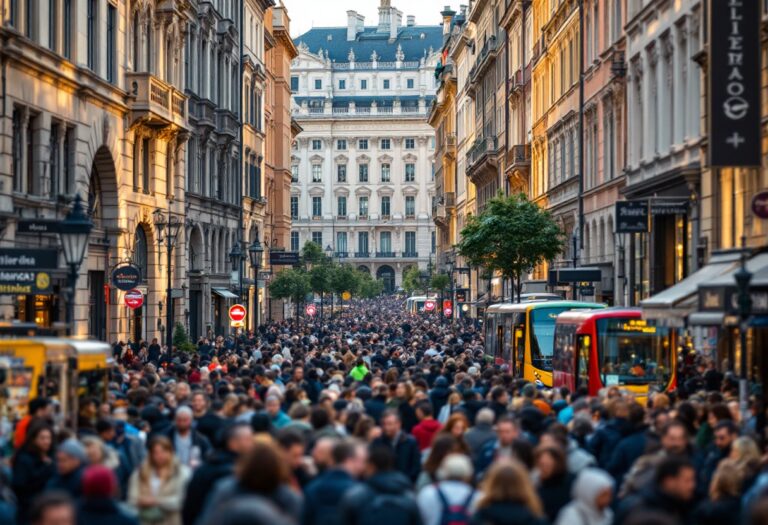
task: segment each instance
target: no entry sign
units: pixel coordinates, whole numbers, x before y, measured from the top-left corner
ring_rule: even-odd
[[[133,289],[125,293],[124,299],[125,305],[131,309],[135,309],[139,308],[143,305],[144,297],[141,291]]]
[[[236,304],[231,306],[229,310],[229,314],[230,320],[236,323],[239,323],[245,320],[246,314],[246,307],[240,304]]]
[[[314,305],[310,304],[306,306],[305,311],[306,315],[310,316],[314,316],[316,313],[316,308]]]
[[[427,300],[424,304],[424,310],[430,312],[435,310],[436,305],[435,301],[431,300]]]

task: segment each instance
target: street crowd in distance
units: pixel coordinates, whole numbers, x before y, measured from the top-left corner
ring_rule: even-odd
[[[474,319],[447,320],[436,315],[407,313],[401,297],[354,302],[332,316],[270,323],[249,336],[201,338],[194,353],[170,352],[156,342],[116,343],[107,399],[80,399],[77,429],[62,428],[55,415],[55,405],[44,397],[31,400],[28,416],[1,430],[5,470],[0,481],[0,524],[77,525],[613,525],[768,525],[768,458],[765,454],[765,414],[758,389],[753,389],[751,417],[743,421],[739,411],[737,382],[692,352],[680,356],[676,391],[652,394],[642,403],[613,386],[590,398],[585,391],[546,390],[512,376],[507,365],[496,364],[484,351],[480,324]]]

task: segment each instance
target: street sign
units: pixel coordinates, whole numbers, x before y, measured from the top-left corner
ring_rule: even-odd
[[[446,317],[451,317],[453,312],[452,308],[450,307],[443,309],[444,315]]]
[[[4,269],[25,270],[55,269],[58,268],[58,251],[54,249],[11,248],[2,248],[0,251],[0,268]]]
[[[0,269],[0,295],[28,295],[32,294],[43,295],[49,295],[53,293],[51,285],[51,277],[49,273],[45,271],[17,270],[12,270]]]
[[[689,211],[689,203],[685,200],[673,201],[651,200],[651,216],[664,216],[687,215]]]
[[[427,300],[424,304],[424,310],[430,312],[434,310],[435,310],[436,305],[435,301],[431,300]]]
[[[308,304],[305,309],[306,316],[307,315],[311,317],[315,315],[316,313],[316,307],[312,304]]]
[[[294,266],[299,264],[299,252],[274,251],[270,251],[270,265],[275,266],[281,265],[290,266]]]
[[[763,191],[758,193],[753,197],[751,206],[753,212],[756,217],[763,219],[768,219],[768,191]]]
[[[648,209],[648,205],[647,201],[618,201],[616,204],[616,233],[644,233],[649,231]]]
[[[351,298],[351,293],[348,291],[344,291],[342,294],[342,300],[347,301],[349,301]]]
[[[141,283],[141,270],[136,266],[132,264],[124,264],[113,269],[111,276],[111,281],[113,285],[116,288],[123,291],[129,291],[133,289]]]
[[[709,52],[708,71],[717,73],[709,75],[710,81],[709,92],[710,106],[708,110],[710,127],[708,148],[711,166],[744,167],[761,166],[761,89],[760,40],[761,2],[711,0],[710,4]]]
[[[59,233],[61,221],[50,219],[19,219],[17,223],[17,233]]]
[[[142,292],[136,289],[131,290],[126,292],[124,298],[125,305],[130,308],[135,309],[140,308],[143,304],[144,300],[144,296]]]
[[[592,267],[579,267],[575,268],[561,268],[557,270],[557,281],[561,283],[595,282],[601,281],[601,272],[600,268]]]
[[[595,294],[595,287],[591,285],[587,285],[589,286],[581,286],[579,287],[579,291],[582,296],[594,296]]]
[[[241,322],[245,319],[247,311],[244,305],[238,304],[234,304],[229,309],[229,317],[231,321],[236,322]]]

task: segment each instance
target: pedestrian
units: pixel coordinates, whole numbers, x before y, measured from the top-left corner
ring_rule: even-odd
[[[437,482],[426,486],[419,491],[417,500],[424,525],[457,524],[455,525],[469,524],[474,510],[479,493],[473,488],[473,470],[471,461],[465,454],[453,453],[445,457],[437,471]]]
[[[150,439],[147,458],[143,463],[132,475],[129,482],[128,495],[128,502],[137,510],[140,522],[144,525],[182,525],[181,513],[186,485],[190,476],[189,468],[180,461],[174,454],[174,449],[170,439],[164,436],[156,436]]]
[[[74,506],[70,497],[64,493],[51,491],[43,494],[36,498],[28,510],[28,521],[20,521],[20,523],[30,523],[30,525],[76,525],[76,515]]]
[[[88,462],[87,452],[84,446],[75,438],[69,438],[60,444],[57,448],[55,456],[56,471],[46,485],[46,490],[60,491],[66,493],[76,501],[81,495],[82,491],[82,474]]]
[[[27,430],[24,444],[17,451],[12,461],[12,488],[17,499],[20,524],[27,523],[31,515],[28,513],[32,506],[32,501],[45,490],[46,485],[56,472],[52,456],[53,438],[53,432],[45,421],[35,421]]]
[[[211,449],[211,445],[208,439],[201,433],[193,428],[194,419],[192,409],[185,405],[179,407],[176,411],[174,417],[174,423],[170,428],[167,435],[174,448],[175,454],[175,458],[183,465],[193,470],[198,467]]]
[[[385,412],[381,418],[382,435],[373,441],[371,447],[384,446],[390,448],[394,455],[396,469],[405,475],[411,482],[415,482],[421,469],[421,460],[416,440],[411,436],[407,434],[403,431],[400,417],[397,411],[390,409]]]
[[[536,449],[535,454],[535,462],[537,477],[537,490],[549,521],[554,522],[562,508],[570,502],[574,475],[568,472],[565,453],[561,448],[544,446]]]
[[[418,442],[419,450],[422,452],[430,448],[435,435],[441,430],[442,426],[438,421],[434,419],[432,406],[429,401],[421,401],[416,405],[415,410],[419,423],[413,427],[411,433]]]
[[[743,486],[742,473],[736,463],[727,460],[720,463],[712,479],[709,489],[709,499],[699,504],[694,515],[694,521],[699,525],[720,525],[726,523],[741,523],[741,498]]]
[[[83,486],[82,491],[82,497],[77,503],[77,525],[105,524],[110,525],[140,525],[138,520],[123,510],[116,502],[116,498],[119,493],[116,477],[112,469],[100,464],[96,464],[86,467],[82,477]]]
[[[611,525],[613,521],[613,513],[610,507],[613,495],[614,482],[610,475],[603,471],[595,468],[586,468],[579,473],[573,484],[573,500],[559,512],[555,525]]]
[[[531,481],[525,466],[516,460],[508,458],[502,458],[494,463],[489,470],[481,486],[482,495],[477,502],[477,509],[472,519],[472,525],[546,525],[545,516],[541,501]]]

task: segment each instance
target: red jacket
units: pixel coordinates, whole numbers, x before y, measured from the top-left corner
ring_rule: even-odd
[[[424,419],[414,426],[411,432],[415,439],[417,440],[420,451],[430,448],[435,435],[441,430],[442,426],[438,421],[432,418]]]

